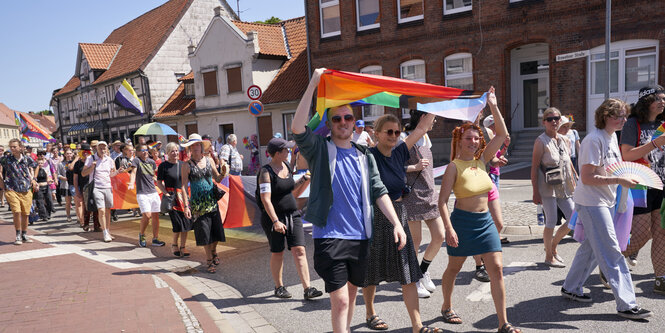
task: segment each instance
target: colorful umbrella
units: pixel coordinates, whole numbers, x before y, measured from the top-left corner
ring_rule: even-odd
[[[153,122],[154,123],[149,123],[142,126],[133,134],[135,135],[177,135],[179,134],[169,126],[163,123]]]

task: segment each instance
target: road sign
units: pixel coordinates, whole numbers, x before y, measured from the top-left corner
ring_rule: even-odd
[[[561,54],[556,56],[556,61],[562,61],[575,59],[579,58],[586,57],[590,54],[589,50],[585,50],[581,51],[578,51],[565,54]]]
[[[247,95],[250,99],[255,100],[259,100],[262,95],[262,91],[261,88],[256,85],[251,85],[247,90]]]
[[[249,103],[248,109],[251,114],[255,116],[258,116],[262,114],[263,110],[263,104],[259,101],[253,101]]]

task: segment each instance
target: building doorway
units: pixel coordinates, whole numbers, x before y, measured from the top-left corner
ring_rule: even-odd
[[[543,43],[534,43],[521,46],[511,50],[511,116],[513,120],[511,128],[513,131],[542,126],[542,114],[550,105],[549,62],[549,48],[547,44]]]
[[[219,125],[219,135],[223,138],[223,142],[226,144],[228,144],[228,142],[226,142],[228,135],[233,134],[234,134],[234,128],[233,124],[221,124],[223,125]]]

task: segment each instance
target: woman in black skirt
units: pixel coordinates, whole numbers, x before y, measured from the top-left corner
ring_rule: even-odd
[[[399,217],[407,237],[406,246],[400,250],[396,249],[398,245],[394,242],[393,227],[377,206],[374,211],[374,234],[370,247],[365,286],[362,291],[366,306],[366,321],[369,329],[382,330],[388,329],[388,325],[378,317],[374,308],[374,298],[377,286],[381,281],[392,282],[399,282],[402,286],[403,299],[411,320],[413,332],[443,332],[440,328],[423,327],[419,311],[419,302],[417,293],[416,284],[423,276],[420,269],[407,222],[406,213],[402,204],[402,195],[409,195],[406,186],[406,168],[409,157],[409,151],[418,140],[428,131],[435,118],[434,114],[427,114],[409,136],[405,138],[403,142],[399,142],[400,132],[400,124],[398,119],[389,113],[375,120],[376,136],[378,140],[377,146],[369,149],[375,158],[382,181],[388,190],[388,194]]]
[[[187,257],[191,254],[185,251],[188,231],[192,230],[192,223],[191,219],[186,218],[184,213],[183,194],[181,187],[182,162],[178,160],[179,152],[179,148],[176,143],[171,142],[166,145],[166,160],[159,165],[157,173],[157,185],[165,196],[174,196],[172,209],[168,213],[171,220],[173,234],[172,251],[175,256],[180,257]],[[178,239],[180,239],[180,243],[178,246]]]

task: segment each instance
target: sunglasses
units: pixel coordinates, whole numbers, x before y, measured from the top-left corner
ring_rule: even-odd
[[[354,116],[350,114],[346,114],[343,118],[346,122],[350,122],[355,120]],[[332,115],[331,119],[333,123],[337,123],[341,122],[342,118],[341,116],[337,115],[333,116]]]
[[[553,117],[548,117],[544,119],[544,120],[548,122],[558,121],[562,118],[559,116],[551,116]]]
[[[147,152],[150,150],[146,149],[140,149],[139,152]]]
[[[385,133],[389,136],[396,135],[394,136],[399,136],[401,132],[400,130],[396,130],[391,129],[383,131]]]

